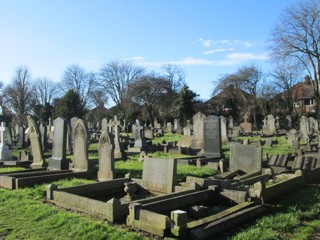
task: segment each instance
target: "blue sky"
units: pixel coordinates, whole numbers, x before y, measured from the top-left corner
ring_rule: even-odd
[[[11,81],[18,66],[28,66],[33,78],[46,77],[55,81],[60,81],[63,72],[69,65],[76,64],[89,71],[97,72],[103,64],[113,60],[131,60],[136,64],[145,66],[150,70],[160,71],[159,66],[169,63],[179,65],[186,71],[186,83],[205,100],[209,98],[214,87],[213,82],[225,74],[236,72],[238,68],[254,63],[264,71],[269,71],[270,67],[268,63],[268,40],[272,28],[278,21],[280,15],[284,8],[301,0],[270,0],[266,1],[248,0],[103,0],[0,0],[0,80],[6,84]]]

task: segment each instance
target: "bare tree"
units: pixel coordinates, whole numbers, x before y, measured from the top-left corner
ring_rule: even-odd
[[[169,86],[171,90],[175,93],[179,92],[184,85],[185,83],[185,72],[182,68],[177,65],[173,64],[166,64],[161,67],[162,71],[163,69],[164,75],[163,77],[167,79],[169,82]]]
[[[297,84],[301,78],[301,66],[294,64],[285,63],[277,65],[276,66],[270,75],[271,75],[273,79],[271,82],[274,92],[278,92],[280,94],[278,100],[282,100],[277,102],[283,105],[279,107],[287,114],[291,114],[294,110],[293,105],[294,101],[296,98],[298,93],[297,91],[298,89],[293,87]]]
[[[27,114],[31,113],[32,106],[34,102],[34,90],[31,78],[29,69],[26,67],[17,67],[16,74],[13,79],[12,83],[5,88],[5,99],[7,103],[15,115],[17,119],[17,123],[21,124],[26,123],[27,119]]]
[[[286,8],[281,16],[279,22],[272,31],[271,40],[270,38],[271,46],[272,56],[275,61],[286,61],[289,59],[295,59],[301,62],[309,73],[313,78],[312,82],[315,94],[319,100],[320,92],[320,51],[319,47],[320,33],[320,17],[319,0],[307,0]],[[318,102],[318,109],[320,109],[320,105]]]
[[[35,96],[37,103],[37,104],[44,105],[47,103],[52,104],[54,99],[58,96],[58,88],[57,83],[54,82],[45,77],[41,78],[35,79],[34,84]]]
[[[154,73],[150,75],[144,76],[139,79],[131,84],[129,88],[131,92],[129,92],[132,101],[144,107],[144,108],[148,115],[149,121],[153,122],[156,111],[156,106],[165,100],[166,96],[170,90],[170,85],[168,80],[164,78],[155,76]]]
[[[101,68],[99,72],[98,86],[105,91],[108,96],[112,99],[117,106],[119,111],[121,111],[122,105],[127,97],[128,91],[128,86],[141,77],[145,72],[145,68],[133,65],[132,63],[128,62],[115,61],[111,61],[108,63],[104,64]]]
[[[96,89],[95,88],[95,74],[90,72],[86,72],[83,68],[77,65],[71,65],[65,70],[60,87],[61,89],[64,93],[68,92],[68,90],[72,90],[79,95],[82,102],[86,107],[90,106],[91,102],[91,97]]]

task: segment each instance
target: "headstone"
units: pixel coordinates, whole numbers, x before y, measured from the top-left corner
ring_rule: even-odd
[[[165,159],[145,157],[143,167],[143,172],[142,177],[143,187],[150,191],[165,193],[171,193],[174,191],[174,187],[176,183],[177,167],[177,159]]]
[[[271,134],[275,134],[276,132],[275,118],[274,117],[272,114],[269,114],[267,117],[268,133]]]
[[[10,128],[6,127],[6,142],[8,146],[11,146],[12,144],[12,137],[11,133]]]
[[[246,133],[252,133],[252,125],[249,121],[248,123],[248,117],[247,113],[244,117],[244,122],[241,123],[240,126],[243,132]]]
[[[204,140],[204,155],[207,157],[221,157],[222,150],[221,145],[220,118],[216,116],[212,115],[208,115],[210,116],[204,118],[203,124]]]
[[[66,157],[67,135],[67,120],[61,117],[58,118],[53,121],[54,128],[53,145],[52,156],[49,160],[48,170],[64,170],[69,169],[69,163]]]
[[[41,123],[39,127],[39,128],[40,137],[41,145],[43,152],[47,151],[47,128]]]
[[[105,131],[106,129],[107,131],[108,125],[108,120],[105,118],[103,118],[101,122],[101,132]]]
[[[174,131],[177,132],[177,131],[180,127],[180,123],[179,119],[174,119]]]
[[[113,146],[111,142],[110,133],[106,130],[104,131],[103,131],[99,139],[99,163],[98,180],[101,181],[113,179],[115,178],[114,163],[114,157]]]
[[[318,122],[315,118],[311,117],[309,118],[310,134],[318,133],[319,129]]]
[[[277,115],[276,120],[275,127],[278,131],[280,129],[280,125],[279,118]]]
[[[31,147],[33,158],[33,163],[31,164],[31,168],[35,169],[36,168],[40,168],[44,167],[44,161],[42,147],[40,140],[41,136],[40,137],[40,132],[34,120],[29,115],[28,117],[29,137],[31,143]]]
[[[73,161],[71,167],[72,171],[88,171],[88,133],[85,124],[82,119],[78,119],[75,124],[73,132],[74,146],[73,157]]]
[[[286,115],[286,128],[288,129],[292,129],[292,119],[291,115]]]
[[[302,116],[300,120],[300,134],[302,139],[307,141],[309,140],[310,130],[309,125],[309,121],[307,117],[303,116]]]
[[[120,128],[121,124],[120,121],[117,120],[117,116],[114,116],[113,124],[114,134],[114,157],[118,159],[121,159],[122,157],[122,153],[120,145]]]
[[[187,136],[191,136],[191,127],[189,126],[187,126],[183,128],[183,135]]]
[[[298,140],[298,131],[295,129],[291,129],[287,134],[287,140],[288,144],[292,144],[293,142],[297,142]]]
[[[230,148],[231,152],[230,153],[230,164],[229,169],[232,171],[240,170],[245,172],[246,173],[254,172],[263,170],[262,169],[262,148],[254,145],[253,145],[232,144]]]
[[[230,115],[228,119],[228,129],[233,129],[234,127],[234,121],[232,116]]]
[[[16,143],[17,148],[24,148],[25,146],[25,131],[23,127],[22,126],[18,126],[18,138],[17,145]]]
[[[148,139],[152,140],[154,137],[154,131],[150,129],[146,129],[144,132],[145,138]]]
[[[172,132],[172,123],[171,122],[167,122],[167,132],[170,133]]]
[[[134,148],[139,148],[143,149],[147,147],[147,144],[144,137],[144,130],[143,126],[137,125],[135,129],[136,130],[135,133],[135,139]]]
[[[228,142],[227,129],[227,119],[225,117],[221,116],[220,118],[221,130],[221,140],[223,144],[226,144]]]
[[[1,140],[0,145],[0,161],[10,161],[12,157],[11,155],[11,151],[6,143],[5,139],[6,133],[6,126],[5,122],[1,122],[0,135]]]
[[[193,116],[193,141],[192,148],[197,149],[203,149],[204,145],[204,120],[206,116],[203,113],[199,112]]]

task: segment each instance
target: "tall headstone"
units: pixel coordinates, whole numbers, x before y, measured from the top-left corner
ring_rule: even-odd
[[[266,134],[276,134],[276,128],[275,119],[273,115],[271,114],[270,113],[267,117],[267,121],[268,133]]]
[[[210,116],[204,118],[203,124],[204,140],[204,155],[207,157],[221,157],[222,150],[221,143],[221,133],[220,118],[216,116],[212,115],[208,115]]]
[[[144,137],[144,127],[139,125],[137,125],[135,131],[135,139],[134,148],[139,148],[143,149],[147,147],[147,144]]]
[[[228,129],[233,129],[234,127],[234,120],[232,116],[230,115],[228,119]]]
[[[203,113],[199,112],[193,116],[193,141],[192,148],[197,149],[203,149],[204,147],[204,122],[205,116]]]
[[[40,139],[43,152],[47,151],[47,128],[41,123],[39,127]]]
[[[167,132],[170,133],[171,133],[173,129],[172,128],[172,123],[171,122],[167,122]]]
[[[0,161],[10,161],[12,157],[11,155],[11,151],[6,143],[5,139],[6,133],[6,126],[5,122],[1,122],[0,135],[1,139],[0,146]]]
[[[278,131],[280,128],[280,124],[279,119],[280,119],[278,115],[276,118],[276,121],[275,126]]]
[[[51,170],[64,170],[69,169],[69,163],[66,157],[67,135],[67,120],[61,117],[58,118],[53,121],[54,128],[53,145],[52,156],[49,160],[48,169]]]
[[[103,118],[101,122],[101,132],[105,131],[106,129],[107,131],[108,125],[108,120],[105,118]]]
[[[233,144],[230,148],[231,152],[230,153],[230,165],[229,167],[230,171],[234,171],[239,170],[243,171],[246,173],[250,173],[260,171],[262,170],[262,148],[255,145],[251,145]]]
[[[180,127],[180,123],[179,119],[174,119],[174,131],[177,132]]]
[[[29,115],[28,118],[29,136],[30,144],[31,142],[31,147],[33,158],[33,163],[31,164],[31,168],[35,169],[44,167],[44,161],[42,148],[40,140],[41,136],[40,137],[40,132],[36,123]]]
[[[73,156],[74,154],[73,162],[71,166],[72,170],[75,171],[88,171],[88,132],[86,127],[82,119],[78,119],[75,124],[74,131],[73,140],[74,138],[74,147]]]
[[[292,129],[292,119],[291,115],[286,115],[286,128],[289,129],[287,130]]]
[[[302,116],[300,120],[300,132],[301,138],[307,141],[309,140],[310,131],[309,122],[308,118],[304,116]]]
[[[17,148],[24,148],[25,146],[25,130],[22,126],[18,126],[18,138],[17,145],[16,143]]]
[[[221,116],[220,119],[221,135],[221,140],[223,144],[224,142],[224,144],[228,142],[227,129],[227,119],[225,117]]]
[[[312,117],[309,118],[310,134],[318,133],[319,131],[318,120]]]
[[[118,159],[122,158],[122,153],[120,145],[120,128],[121,124],[119,120],[118,122],[117,116],[115,114],[113,122],[114,136],[114,157]]]
[[[98,180],[101,181],[107,180],[116,178],[115,177],[114,164],[114,157],[113,146],[111,142],[110,133],[107,130],[103,131],[99,139],[99,163]]]

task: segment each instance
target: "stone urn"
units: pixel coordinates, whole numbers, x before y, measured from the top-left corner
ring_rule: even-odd
[[[134,194],[137,190],[137,185],[136,183],[132,181],[129,181],[124,183],[125,187],[124,186],[124,191],[130,198],[131,200],[134,196]]]

